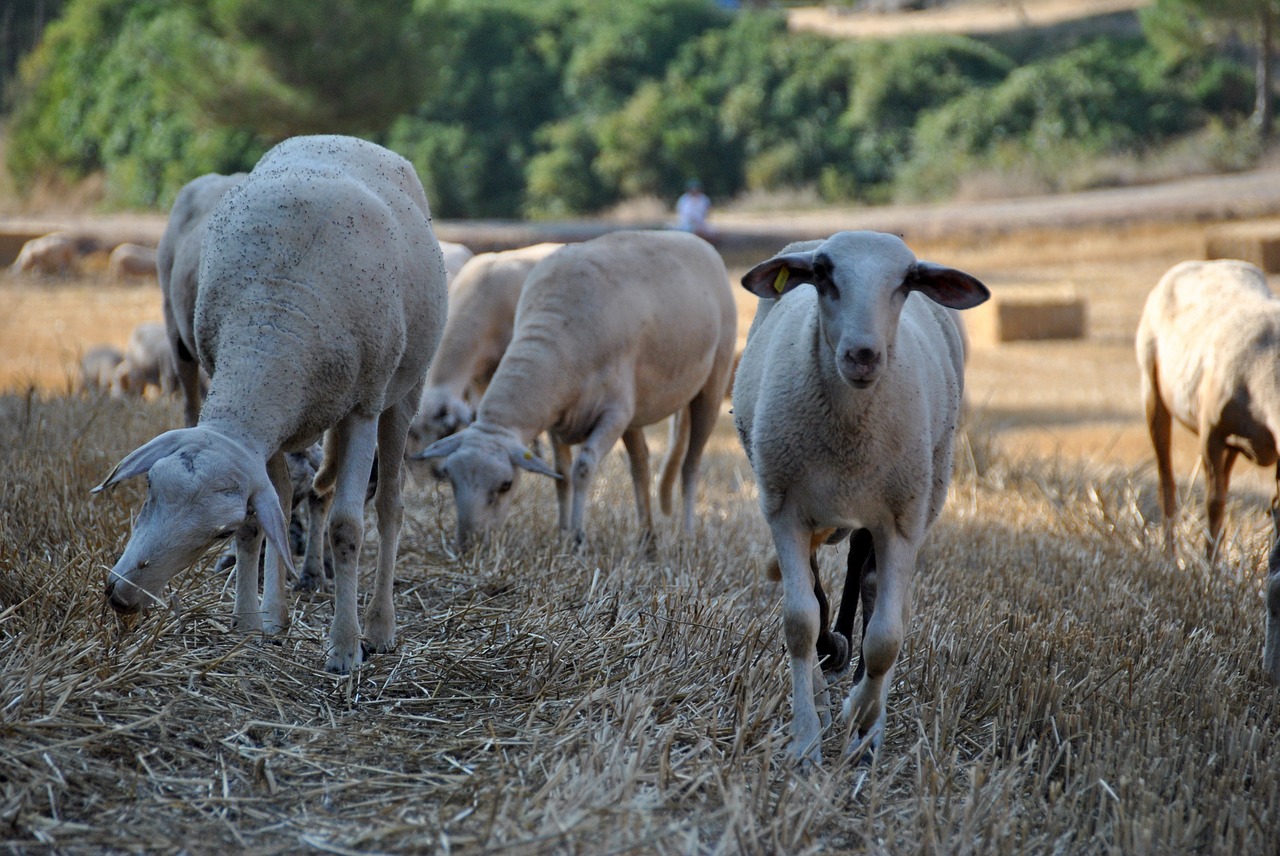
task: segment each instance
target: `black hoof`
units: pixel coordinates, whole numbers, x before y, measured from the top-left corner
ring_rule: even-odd
[[[831,630],[823,630],[820,634],[816,645],[817,653],[824,672],[831,673],[839,673],[846,669],[851,659],[852,646],[850,640],[842,634]]]

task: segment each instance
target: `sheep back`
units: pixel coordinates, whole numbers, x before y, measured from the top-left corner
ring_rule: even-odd
[[[439,338],[447,303],[446,274],[422,187],[410,163],[386,149],[349,136],[292,137],[268,152],[244,181],[224,194],[211,215],[202,245],[194,332],[200,361],[213,375],[204,415],[251,422],[269,415],[249,413],[248,390],[256,390],[253,400],[270,402],[282,421],[273,428],[287,449],[303,448],[353,410],[372,417],[414,390],[423,377]]]

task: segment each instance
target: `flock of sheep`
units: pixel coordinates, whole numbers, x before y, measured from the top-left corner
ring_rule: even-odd
[[[822,728],[829,723],[827,681],[850,666],[859,604],[862,624],[854,682],[841,711],[856,729],[850,756],[873,752],[883,739],[888,690],[910,617],[912,581],[918,549],[946,500],[963,391],[965,341],[959,313],[988,299],[987,287],[965,272],[917,259],[899,237],[853,231],[790,246],[752,268],[741,282],[760,302],[735,374],[736,310],[724,264],[712,246],[689,233],[627,230],[575,245],[549,244],[479,256],[436,239],[423,189],[409,162],[375,144],[339,135],[290,138],[267,153],[250,174],[196,178],[178,196],[156,255],[165,318],[114,364],[91,368],[96,378],[138,385],[144,344],[169,368],[155,383],[184,394],[186,427],[162,434],[120,460],[95,493],[145,473],[149,490],[124,553],[109,574],[106,599],[123,614],[157,601],[166,582],[222,541],[233,540],[236,566],[234,621],[238,630],[277,633],[288,623],[286,579],[295,569],[287,521],[305,493],[311,520],[298,588],[324,587],[329,552],[335,596],[325,669],[342,674],[396,643],[393,578],[403,512],[401,494],[405,458],[428,460],[453,489],[460,550],[501,524],[522,471],[555,480],[561,532],[581,544],[586,497],[600,460],[621,438],[629,459],[642,548],[653,551],[649,454],[643,428],[671,418],[671,444],[659,481],[661,506],[669,513],[678,472],[683,492],[682,525],[691,534],[701,456],[731,382],[735,425],[759,486],[761,506],[775,545],[793,693],[790,756],[802,765],[820,764]],[[1242,262],[1196,262],[1177,266],[1155,287],[1142,318],[1137,347],[1167,526],[1175,513],[1168,435],[1174,417],[1199,435],[1208,478],[1208,555],[1216,553],[1228,476],[1238,453],[1267,466],[1277,463],[1280,432],[1280,308],[1260,271]],[[361,619],[357,610],[358,559],[364,535],[363,510],[372,484],[379,543],[374,589]],[[817,566],[818,546],[850,539],[846,582],[833,623]],[[1264,670],[1280,681],[1280,552],[1269,556]],[[553,464],[534,450],[545,434]]]

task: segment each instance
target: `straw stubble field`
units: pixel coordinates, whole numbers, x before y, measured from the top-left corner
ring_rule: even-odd
[[[1154,524],[1154,483],[1136,403],[1130,340],[1143,296],[1164,268],[1199,251],[1194,227],[941,241],[920,251],[1001,284],[1072,281],[1091,302],[1088,340],[975,349],[971,365],[971,419],[962,436],[950,503],[922,552],[910,633],[891,695],[887,742],[871,768],[841,763],[848,737],[837,722],[825,738],[825,770],[798,778],[783,760],[789,704],[776,586],[761,574],[770,548],[749,470],[726,413],[708,452],[694,541],[661,525],[656,562],[635,548],[630,489],[621,455],[609,456],[589,511],[587,546],[572,554],[555,538],[552,486],[526,478],[502,537],[468,557],[451,555],[451,495],[426,477],[410,479],[396,590],[400,645],[347,678],[322,672],[330,596],[297,597],[288,634],[272,641],[230,634],[231,584],[207,563],[174,579],[169,607],[123,622],[102,604],[104,574],[123,546],[145,486],[129,483],[107,497],[87,493],[123,454],[181,419],[174,402],[131,403],[66,395],[65,368],[5,379],[12,391],[0,399],[0,491],[0,837],[12,851],[370,851],[640,853],[1274,853],[1280,823],[1280,779],[1271,750],[1280,696],[1260,675],[1266,480],[1246,473],[1229,507],[1227,560],[1214,569],[1199,558],[1199,509],[1182,520],[1177,561],[1164,558]],[[25,307],[29,343],[49,336],[37,307],[84,303],[99,282],[33,286],[0,282],[4,304]],[[153,286],[140,286],[92,313],[94,339],[122,339]],[[66,310],[54,352],[71,355],[80,341]],[[828,549],[822,560],[831,587],[840,588],[844,549]],[[1192,500],[1190,439],[1179,434],[1180,470]],[[7,360],[21,335],[0,341]]]

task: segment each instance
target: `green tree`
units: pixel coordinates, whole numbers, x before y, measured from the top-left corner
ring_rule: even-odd
[[[1253,121],[1261,138],[1265,140],[1271,134],[1274,117],[1273,67],[1276,55],[1276,40],[1280,33],[1280,0],[1158,0],[1143,16],[1143,25],[1153,42],[1164,47],[1167,52],[1203,49],[1238,32],[1253,40],[1255,57],[1255,89]]]

